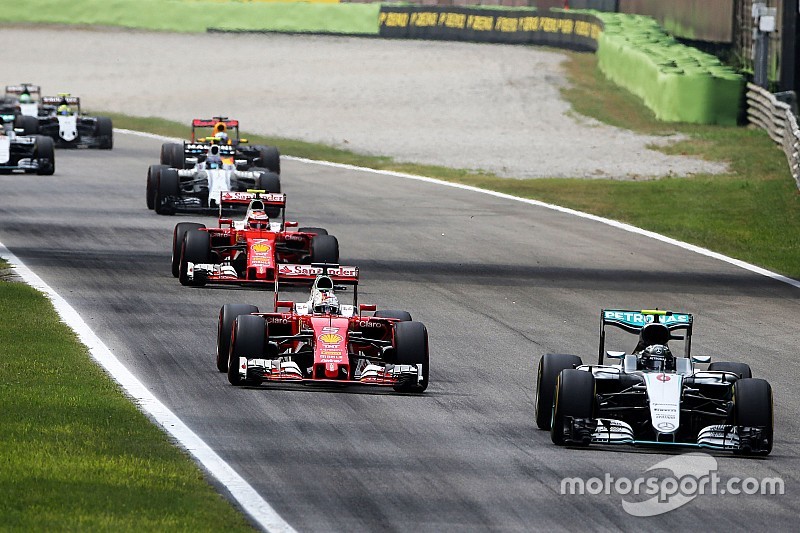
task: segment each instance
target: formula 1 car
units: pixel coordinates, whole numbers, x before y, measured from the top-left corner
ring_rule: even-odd
[[[20,171],[26,173],[36,173],[40,175],[53,175],[55,170],[55,153],[52,139],[42,136],[24,136],[22,129],[13,129],[14,114],[2,114],[0,118],[0,173],[6,174],[15,171]]]
[[[112,120],[107,117],[93,117],[82,115],[79,98],[65,94],[53,97],[41,97],[42,108],[38,116],[38,133],[48,136],[54,140],[57,147],[68,148],[90,148],[113,149],[113,127]]]
[[[274,310],[262,313],[255,305],[225,304],[219,312],[216,364],[218,371],[227,373],[228,381],[233,385],[258,385],[264,382],[280,382],[284,383],[387,386],[402,392],[425,392],[429,379],[429,355],[427,331],[423,323],[412,321],[410,313],[403,311],[376,311],[376,305],[359,305],[357,301],[358,268],[333,265],[313,265],[291,275],[314,280],[309,300],[297,303],[279,300],[276,281]],[[353,285],[353,305],[340,305],[333,289],[344,288],[335,284]]]
[[[21,135],[33,135],[39,133],[39,123],[38,118],[40,111],[41,89],[38,85],[34,85],[29,83],[24,83],[19,85],[9,85],[5,87],[5,94],[4,99],[0,104],[0,114],[5,115],[11,114],[14,115],[13,125],[16,130],[21,130]]]
[[[692,314],[657,310],[636,311],[607,309],[601,312],[600,349],[597,364],[584,364],[579,356],[563,354],[545,354],[539,362],[537,384],[536,419],[539,429],[550,429],[552,441],[557,445],[622,444],[700,447],[753,455],[769,455],[773,442],[773,414],[772,391],[767,381],[753,377],[749,364],[733,362],[713,362],[704,370],[696,368],[695,364],[711,362],[709,356],[692,356],[690,352],[693,321]],[[605,350],[607,326],[638,335],[638,342],[632,353]],[[681,339],[684,344],[684,357],[674,356],[668,342]],[[620,362],[615,364],[604,364],[604,356]]]
[[[230,146],[212,144],[207,147],[207,152],[200,161],[196,162],[192,169],[180,169],[170,168],[165,165],[152,165],[148,168],[146,194],[147,206],[158,214],[170,215],[180,211],[213,212],[221,206],[220,195],[224,192],[243,192],[253,189],[276,193],[281,191],[280,179],[278,175],[263,168],[253,167],[249,170],[239,170],[234,162]]]
[[[172,272],[184,286],[202,286],[208,283],[223,284],[255,285],[274,282],[278,279],[297,280],[303,266],[312,263],[339,263],[338,240],[324,229],[311,227],[299,228],[297,222],[286,222],[285,217],[285,195],[266,193],[260,190],[241,193],[227,192],[221,194],[220,216],[217,228],[207,228],[202,224],[182,222],[176,225],[173,233]],[[240,221],[222,217],[222,208],[230,203],[248,205],[244,219]]]
[[[168,167],[180,169],[191,168],[197,164],[203,162],[211,145],[218,145],[220,156],[231,161],[237,170],[265,169],[276,174],[280,175],[280,156],[277,147],[256,145],[250,146],[247,139],[239,137],[239,121],[220,116],[209,119],[193,119],[192,124],[191,141],[180,143],[163,143],[161,150],[160,163]],[[210,135],[198,135],[198,130],[204,130],[211,128]]]

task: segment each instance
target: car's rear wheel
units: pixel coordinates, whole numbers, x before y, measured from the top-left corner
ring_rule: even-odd
[[[242,385],[258,384],[253,381],[242,379],[239,370],[241,357],[249,359],[259,358],[266,359],[266,341],[268,333],[266,320],[262,317],[255,315],[240,315],[234,319],[227,371],[228,380],[230,384],[237,386]]]
[[[205,224],[186,222],[181,222],[176,225],[173,232],[173,239],[171,263],[171,270],[174,277],[179,277],[181,253],[184,237],[187,232],[191,230],[197,230],[206,228]]]
[[[773,401],[771,385],[765,380],[756,378],[744,378],[738,380],[733,386],[733,425],[757,428],[763,428],[763,436],[764,440],[757,449],[743,449],[740,453],[754,455],[768,455],[771,451],[773,444]]]
[[[574,369],[563,369],[556,380],[552,412],[551,441],[557,445],[565,445],[565,424],[569,418],[594,418],[595,408],[595,379],[591,372]],[[589,441],[579,442],[573,442],[569,444],[588,445]]]
[[[297,232],[304,233],[310,233],[318,235],[328,235],[327,229],[316,227],[300,227]]]
[[[752,378],[752,372],[750,367],[747,363],[733,362],[712,362],[707,369],[710,371],[720,371],[731,372],[735,374],[740,378]]]
[[[338,241],[336,237],[329,235],[317,235],[311,239],[311,263],[317,263],[338,264],[339,260],[339,250]]]
[[[410,313],[406,311],[396,310],[377,310],[374,314],[375,317],[384,318],[390,318],[405,322],[406,321],[412,321],[412,317]]]
[[[551,427],[552,409],[556,383],[558,376],[563,369],[571,369],[582,364],[581,358],[575,355],[565,354],[549,354],[543,355],[539,362],[537,376],[535,412],[537,426],[543,430],[549,430]]]
[[[183,143],[171,143],[169,150],[169,167],[177,169],[185,169],[185,158],[184,147]]]
[[[23,115],[20,115],[15,118],[14,123],[14,129],[18,128],[23,130],[22,133],[23,136],[35,135],[39,133],[39,122],[36,117]]]
[[[178,174],[176,170],[170,168],[166,168],[161,171],[158,179],[154,201],[154,209],[157,214],[167,215],[174,214],[174,210],[169,203],[169,198],[173,198],[179,195],[180,183]]]
[[[146,195],[146,204],[149,210],[154,209],[159,177],[162,170],[167,169],[167,165],[150,165],[147,172]]]
[[[55,171],[55,155],[54,142],[52,138],[45,136],[36,136],[36,152],[35,156],[38,162],[39,166],[37,170],[37,175],[53,175]]]
[[[113,149],[113,124],[111,119],[107,117],[96,117],[95,134],[99,142],[99,149]]]
[[[259,166],[266,168],[276,174],[280,175],[280,155],[278,150],[276,147],[264,146],[258,146],[257,148],[261,161]]]
[[[183,239],[178,277],[181,284],[185,286],[203,286],[206,282],[202,276],[195,276],[190,280],[188,276],[188,263],[211,263],[211,240],[208,232],[197,229],[193,229],[186,232]]]
[[[216,363],[217,369],[221,372],[227,372],[229,360],[232,332],[233,334],[233,325],[236,318],[241,315],[248,315],[259,312],[258,307],[252,305],[240,304],[224,304],[220,310],[218,324]]]
[[[402,365],[417,365],[421,372],[421,381],[410,381],[395,385],[394,390],[401,392],[424,392],[427,388],[429,381],[429,354],[428,335],[425,326],[420,322],[407,321],[395,323],[395,364]]]

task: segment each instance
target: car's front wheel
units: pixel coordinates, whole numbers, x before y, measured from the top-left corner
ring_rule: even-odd
[[[266,359],[266,342],[268,334],[267,323],[263,317],[256,315],[241,315],[235,318],[233,325],[233,332],[231,340],[227,373],[229,383],[236,386],[243,385],[258,384],[241,377],[240,370],[240,358],[251,359]]]
[[[564,445],[566,424],[569,418],[579,418],[583,419],[594,418],[595,408],[595,379],[591,372],[574,369],[566,369],[561,371],[556,381],[552,412],[551,441],[557,445]],[[588,445],[589,441],[573,442],[569,444]]]

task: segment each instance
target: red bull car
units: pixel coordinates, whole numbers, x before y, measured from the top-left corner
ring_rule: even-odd
[[[276,281],[274,309],[263,313],[255,305],[225,304],[219,314],[216,363],[218,371],[226,373],[230,384],[255,386],[265,383],[287,383],[341,385],[367,385],[389,387],[401,392],[424,392],[428,386],[429,358],[427,330],[423,324],[412,320],[410,313],[403,311],[376,311],[376,306],[357,303],[358,268],[334,265],[312,265],[291,275],[298,278],[313,279],[310,298],[303,302],[281,301],[278,297],[278,285]],[[335,292],[348,285],[353,285],[353,304],[341,305]]]
[[[550,430],[552,440],[556,445],[625,444],[652,446],[681,446],[733,451],[740,454],[767,455],[771,452],[773,439],[773,413],[772,390],[767,381],[753,377],[749,365],[739,362],[710,362],[710,356],[691,356],[693,316],[687,313],[656,310],[639,311],[606,309],[601,314],[600,345],[598,364],[584,364],[580,356],[564,354],[545,354],[539,362],[536,399],[536,421],[540,429]],[[631,352],[605,350],[609,325],[614,332],[620,330],[638,335],[638,342]],[[672,354],[671,341],[684,341],[683,355]],[[695,366],[710,363],[706,369]]]
[[[270,172],[280,175],[280,155],[278,149],[272,146],[250,145],[247,139],[239,136],[239,121],[221,116],[208,119],[195,118],[192,122],[191,140],[181,143],[164,143],[161,149],[160,164],[168,168],[181,169],[191,169],[198,163],[203,162],[211,145],[219,146],[223,157],[228,158],[237,170],[247,170],[256,169]]]
[[[299,280],[298,275],[311,263],[339,263],[338,240],[321,227],[298,227],[297,222],[285,220],[286,194],[249,191],[249,192],[221,192],[220,216],[217,228],[207,228],[204,224],[182,222],[176,225],[173,233],[172,272],[184,286],[202,286],[208,283],[225,284],[254,284],[273,283],[276,279]],[[222,208],[230,204],[242,204],[248,206],[244,218],[240,220],[222,217]]]

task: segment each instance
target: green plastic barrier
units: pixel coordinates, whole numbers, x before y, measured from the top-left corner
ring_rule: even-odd
[[[373,35],[378,34],[378,22],[379,4],[285,3],[241,2],[189,2],[178,0],[30,0],[22,1],[0,0],[0,22],[27,22],[114,26],[180,32],[203,32],[210,28],[225,30],[358,34]]]
[[[722,65],[718,58],[682,44],[666,34],[654,19],[643,16],[594,12],[606,26],[600,38],[597,54],[599,67],[606,77],[640,97],[659,119],[665,121],[728,125],[736,125],[743,99],[745,79],[730,67]]]

